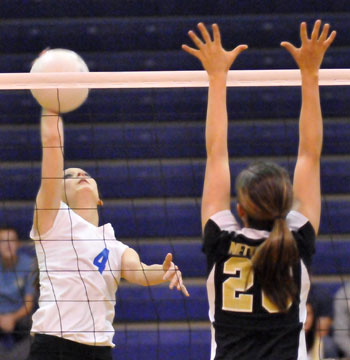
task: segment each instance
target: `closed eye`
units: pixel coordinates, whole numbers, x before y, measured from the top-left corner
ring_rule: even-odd
[[[91,178],[91,175],[89,173],[85,172],[83,174],[79,174],[78,176],[73,176],[73,174],[69,173],[68,173],[64,175],[64,179],[66,179],[79,178],[79,175],[83,175],[86,178]]]

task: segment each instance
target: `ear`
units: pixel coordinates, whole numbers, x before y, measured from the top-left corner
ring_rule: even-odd
[[[248,219],[246,211],[244,209],[241,204],[237,203],[236,209],[237,207],[237,212],[245,227],[248,227]]]
[[[236,207],[237,211],[238,214],[241,219],[244,219],[246,217],[246,213],[244,209],[241,205],[242,204],[237,203]]]
[[[100,198],[97,203],[98,206],[103,206],[104,204],[102,200]]]

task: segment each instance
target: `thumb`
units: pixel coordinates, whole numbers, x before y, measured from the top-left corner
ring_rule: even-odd
[[[238,46],[233,50],[236,51],[237,55],[244,51],[244,50],[248,49],[248,45],[244,44]]]
[[[166,271],[168,270],[171,264],[173,257],[171,253],[168,253],[165,258],[164,262],[163,263],[163,270]]]
[[[234,59],[241,53],[248,48],[248,46],[244,44],[245,45],[240,45],[236,47],[230,52],[233,59]]]
[[[280,45],[286,49],[293,57],[296,49],[290,42],[284,42],[286,41],[282,42],[281,43]]]

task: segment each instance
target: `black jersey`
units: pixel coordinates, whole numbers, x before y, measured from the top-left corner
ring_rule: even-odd
[[[299,295],[298,300],[291,303],[288,312],[284,313],[279,312],[278,308],[266,297],[253,273],[250,259],[259,245],[269,236],[269,232],[247,228],[241,229],[229,210],[224,210],[212,216],[205,226],[203,250],[207,258],[208,272],[207,287],[209,303],[209,315],[212,325],[212,340],[211,359],[240,360],[307,360],[303,323],[306,318],[306,301],[310,285],[309,270],[315,244],[315,233],[311,224],[302,214],[292,210],[288,215],[287,221],[298,246],[300,260],[293,270],[293,274]]]

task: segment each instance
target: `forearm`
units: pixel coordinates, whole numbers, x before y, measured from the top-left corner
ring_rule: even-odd
[[[43,149],[50,148],[63,148],[64,142],[64,138],[63,125],[62,118],[57,114],[47,111],[44,108],[42,111],[40,129],[41,127],[41,141]]]
[[[127,248],[122,257],[122,266],[121,277],[129,282],[144,286],[150,286],[169,281],[169,288],[172,289],[175,287],[179,290],[183,292],[185,296],[190,296],[182,281],[182,275],[178,268],[172,261],[172,253],[167,254],[162,265],[159,264],[147,265],[141,262],[139,256],[136,251],[131,248]]]
[[[215,76],[209,74],[209,85],[208,104],[206,126],[206,142],[207,158],[201,206],[201,213],[202,231],[211,215],[219,211],[230,208],[230,196],[231,186],[229,160],[227,139],[228,129],[228,118],[226,104],[226,78],[227,72],[222,71],[216,72]]]
[[[224,72],[209,76],[209,85],[208,100],[206,126],[206,148],[208,157],[215,156],[228,156],[227,143],[228,121],[226,102],[226,80],[227,74]]]
[[[15,321],[16,322],[29,315],[31,312],[34,306],[34,299],[32,295],[28,295],[25,297],[25,301],[23,306],[15,312],[13,314]]]
[[[61,197],[64,162],[63,153],[63,145],[64,141],[63,134],[63,123],[58,114],[50,113],[43,109],[41,120],[42,161],[41,172],[41,183],[39,191],[36,198],[35,212],[33,222],[38,233],[45,233],[52,225],[57,213]],[[52,211],[47,210],[52,209]]]
[[[143,263],[140,263],[139,269],[135,271],[133,271],[131,276],[128,276],[128,281],[144,286],[150,286],[159,284],[164,282],[167,281],[163,279],[165,273],[163,269],[163,266],[159,264],[147,265]]]
[[[62,118],[57,114],[53,113],[43,110],[41,118],[41,131],[42,153],[42,179],[49,178],[58,177],[62,176],[63,166],[63,157],[64,135]]]
[[[323,131],[322,116],[319,91],[318,78],[318,72],[313,73],[305,72],[301,72],[302,82],[302,103],[299,126],[300,139],[299,142],[299,155],[307,154],[308,156],[312,156],[318,159],[321,155],[322,147]]]

